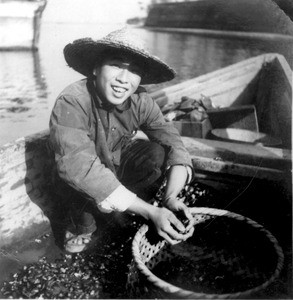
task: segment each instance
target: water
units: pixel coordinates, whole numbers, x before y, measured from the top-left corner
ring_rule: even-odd
[[[0,119],[1,123],[0,132],[0,146],[16,139],[48,128],[49,117],[56,98],[63,88],[72,82],[83,77],[67,66],[62,53],[64,46],[75,39],[85,37],[99,38],[111,31],[123,26],[123,24],[106,25],[100,24],[51,23],[43,23],[40,38],[40,47],[38,53],[26,52],[0,52]],[[148,46],[149,50],[174,67],[178,74],[176,79],[169,83],[147,87],[151,92],[162,87],[204,74],[250,57],[265,53],[275,52],[284,55],[291,67],[293,66],[293,54],[292,50],[293,42],[270,41],[258,40],[217,38],[198,36],[190,34],[153,32],[140,28],[136,28],[140,36],[144,38]]]

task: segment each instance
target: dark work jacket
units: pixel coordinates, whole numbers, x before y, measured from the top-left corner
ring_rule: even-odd
[[[177,130],[169,123],[165,121],[159,107],[147,93],[144,88],[139,87],[137,91],[122,104],[113,108],[105,106],[93,91],[93,84],[86,78],[70,85],[61,92],[57,99],[50,118],[50,142],[55,154],[56,168],[61,179],[83,195],[99,203],[105,199],[121,184],[115,175],[115,166],[119,166],[121,148],[129,143],[139,129],[143,131],[151,141],[157,142],[167,150],[167,158],[166,167],[178,164],[182,164],[192,166],[190,157],[182,142]]]

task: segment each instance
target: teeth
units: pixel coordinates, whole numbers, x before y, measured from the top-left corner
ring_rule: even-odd
[[[124,92],[127,90],[125,88],[117,87],[113,87],[113,90],[120,93]]]

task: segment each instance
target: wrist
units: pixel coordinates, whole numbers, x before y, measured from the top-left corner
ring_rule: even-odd
[[[168,207],[168,205],[177,201],[175,196],[167,196],[169,197],[164,197],[162,200],[162,204],[164,207]]]
[[[153,219],[156,214],[160,209],[160,208],[156,206],[150,205],[149,209],[148,209],[146,214],[145,217],[148,220],[153,220]]]
[[[157,207],[146,202],[138,197],[137,197],[135,201],[128,207],[127,211],[136,215],[138,215],[148,220],[155,214]]]

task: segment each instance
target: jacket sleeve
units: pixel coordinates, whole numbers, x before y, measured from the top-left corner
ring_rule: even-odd
[[[143,93],[143,104],[140,109],[140,126],[143,132],[147,135],[149,139],[157,142],[163,146],[168,149],[167,167],[180,164],[187,165],[192,168],[191,158],[181,139],[180,135],[177,129],[173,126],[171,122],[166,122],[161,111],[159,107],[155,102],[147,93]]]
[[[93,200],[98,204],[109,196],[120,184],[118,180],[111,170],[104,165],[96,154],[95,145],[90,137],[89,114],[83,106],[78,101],[77,97],[64,95],[58,98],[52,112],[50,120],[50,141],[55,153],[55,159],[57,167],[57,171],[61,179],[62,179],[77,191],[81,192],[84,196]]]

